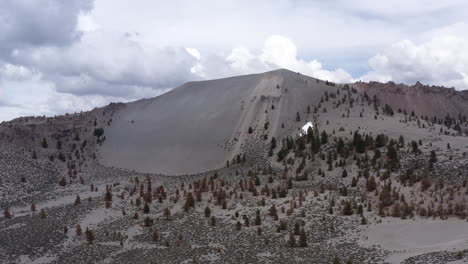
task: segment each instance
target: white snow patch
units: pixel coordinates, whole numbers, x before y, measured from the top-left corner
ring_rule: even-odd
[[[307,135],[307,130],[308,132],[309,127],[313,129],[313,125],[312,122],[307,122],[302,128],[303,133],[302,131],[300,134],[300,136],[304,135],[302,134]]]

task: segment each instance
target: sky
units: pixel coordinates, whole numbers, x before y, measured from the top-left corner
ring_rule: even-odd
[[[196,1],[182,0],[161,1],[149,0],[130,1],[126,0],[0,0],[0,122],[21,116],[42,115],[50,116],[90,110],[114,102],[124,102],[157,96],[186,82],[263,72],[280,68],[285,68],[318,78],[338,82],[375,81],[413,84],[417,81],[431,85],[441,85],[459,90],[468,90],[468,0],[397,0],[389,1],[357,0],[353,1],[337,0],[322,1],[316,0],[200,0]]]

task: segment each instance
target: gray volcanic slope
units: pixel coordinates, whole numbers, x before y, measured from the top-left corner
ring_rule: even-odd
[[[424,85],[418,82],[414,85],[395,84],[394,82],[381,83],[377,82],[372,82],[368,83],[362,82],[357,82],[355,86],[366,92],[371,97],[376,95],[382,104],[388,104],[392,106],[396,109],[404,109],[409,112],[413,111],[421,115],[426,115],[430,117],[436,116],[443,119],[447,114],[453,117],[464,116],[468,116],[468,91],[457,91],[452,88],[448,88]]]
[[[141,100],[126,104],[113,114],[111,125],[105,128],[106,140],[101,147],[100,162],[106,165],[139,171],[167,174],[185,174],[201,172],[221,168],[236,155],[244,153],[249,147],[246,142],[264,135],[268,135],[266,142],[270,142],[271,137],[279,135],[290,129],[295,129],[311,119],[313,115],[305,113],[307,106],[317,105],[326,89],[333,92],[337,89],[327,85],[322,81],[286,70],[277,70],[271,72],[214,80],[187,83],[167,93],[155,98]],[[296,112],[301,112],[302,122],[295,122]],[[249,126],[256,131],[252,134],[248,134]],[[268,129],[264,129],[265,122],[269,122]]]

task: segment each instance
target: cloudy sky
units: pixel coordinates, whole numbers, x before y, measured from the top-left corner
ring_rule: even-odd
[[[416,82],[454,87],[459,90],[468,88],[468,0],[397,0],[389,1],[357,0],[353,1],[337,0],[324,1],[314,0],[205,0],[191,1],[177,0],[165,1],[143,0],[0,0],[0,121],[27,115],[53,115],[91,109],[111,102],[126,101],[159,95],[187,81],[209,79],[286,68],[319,78],[340,82],[350,82],[358,80],[394,81],[412,84]]]

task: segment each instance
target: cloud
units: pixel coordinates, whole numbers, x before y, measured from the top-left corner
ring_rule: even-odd
[[[427,84],[442,85],[448,87],[454,87],[458,89],[468,89],[468,37],[465,32],[468,32],[468,24],[461,23],[433,30],[423,34],[421,43],[416,43],[411,40],[402,40],[392,45],[387,49],[369,59],[369,64],[372,70],[360,78],[366,81],[372,80],[385,81],[391,80],[397,82],[411,84],[419,81]]]
[[[65,1],[57,0],[31,1],[27,0],[3,0],[0,9],[0,44],[0,53],[8,54],[15,50],[30,47],[54,45],[61,46],[71,44],[79,38],[80,32],[76,30],[76,26],[79,14],[91,11],[93,4],[93,0],[69,0]]]
[[[6,64],[0,65],[0,79],[15,80],[26,80],[31,78],[34,74],[31,70],[23,66],[19,65],[15,65],[7,63]]]
[[[179,0],[170,2],[140,1],[133,3],[123,0],[45,0],[41,1],[21,0],[3,0],[0,15],[0,119],[19,115],[44,114],[48,115],[89,109],[115,101],[126,101],[158,95],[187,81],[219,78],[286,68],[319,78],[339,82],[355,81],[352,75],[367,80],[395,81],[409,83],[420,81],[431,84],[440,84],[461,89],[468,88],[467,74],[467,26],[462,23],[442,28],[438,27],[466,20],[467,2],[462,0],[444,1],[394,1],[390,4],[375,3],[369,0],[358,0],[351,4],[343,0],[321,1],[245,1],[222,1],[202,0],[198,2]]]
[[[337,69],[332,71],[324,69],[319,61],[315,60],[307,61],[298,58],[298,53],[297,48],[293,41],[286,37],[278,35],[274,35],[267,38],[264,43],[262,50],[259,54],[255,54],[245,47],[239,47],[232,50],[229,55],[224,58],[225,66],[221,67],[223,71],[219,72],[219,60],[215,58],[215,63],[211,63],[210,58],[206,61],[201,60],[204,63],[205,75],[209,77],[213,76],[224,75],[228,76],[233,75],[256,73],[274,70],[280,68],[285,68],[318,78],[338,82],[348,82],[352,81],[351,75],[342,69]]]
[[[132,35],[127,34],[123,35],[99,31],[92,31],[83,35],[80,41],[66,47],[44,47],[17,52],[13,59],[16,63],[30,67],[40,72],[43,79],[54,83],[59,92],[81,95],[106,95],[126,97],[135,97],[139,90],[162,90],[176,86],[187,80],[192,80],[198,78],[191,71],[192,66],[197,62],[197,58],[192,55],[184,47],[166,47],[160,48],[150,46],[132,39]]]

